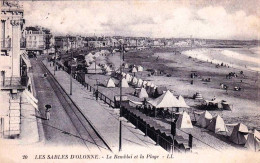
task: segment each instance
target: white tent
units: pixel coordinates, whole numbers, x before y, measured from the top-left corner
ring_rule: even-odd
[[[127,73],[123,72],[121,73],[122,77],[125,77],[127,75],[125,74]]]
[[[146,84],[147,87],[151,86],[151,84],[152,84],[149,80]]]
[[[179,100],[180,107],[183,108],[190,108],[186,103],[184,99],[180,94],[177,99]]]
[[[105,70],[105,73],[109,75],[111,75],[112,70],[111,69],[108,65]]]
[[[169,91],[167,91],[163,94],[157,98],[153,100],[148,101],[148,103],[149,103],[155,107],[158,108],[176,107],[179,107],[179,102],[175,96],[168,90]]]
[[[228,132],[228,130],[223,119],[218,115],[217,116],[213,118],[210,122],[210,123],[207,128],[207,129],[212,131],[216,133],[219,132]]]
[[[129,65],[126,63],[125,62],[124,68],[129,68]]]
[[[126,77],[127,82],[130,82],[131,80],[131,75],[130,74],[126,74],[125,79]]]
[[[85,57],[85,61],[88,62],[93,62],[94,60],[93,56],[91,55],[86,55]]]
[[[104,64],[103,68],[106,69],[108,67],[107,64]]]
[[[141,98],[148,98],[148,95],[145,89],[143,88],[142,87],[139,93],[138,92],[138,97]]]
[[[143,81],[142,86],[142,87],[146,88],[147,81]]]
[[[142,79],[138,79],[137,86],[138,87],[142,87],[143,80]]]
[[[113,80],[112,79],[111,77],[107,82],[106,87],[114,88],[115,86],[115,84]]]
[[[121,84],[123,88],[128,88],[129,86],[125,78],[122,78],[121,82],[119,83],[119,87],[120,85]]]
[[[248,134],[247,140],[245,146],[247,148],[251,150],[258,151],[260,150],[260,133],[255,129],[254,128],[253,132]]]
[[[132,73],[136,73],[137,71],[136,67],[133,67],[131,71]]]
[[[151,87],[155,87],[155,86],[152,82],[150,86]]]
[[[141,71],[139,72],[143,71],[143,67],[139,65],[137,68],[137,71]]]
[[[185,128],[193,128],[193,127],[189,114],[187,112],[183,112],[183,114],[180,114],[178,119],[176,123],[176,127],[180,129]]]
[[[245,144],[247,139],[248,134],[248,130],[247,126],[243,125],[245,124],[240,123],[235,126],[234,127],[231,135],[230,136],[230,140],[236,144]]]
[[[101,52],[97,52],[93,55],[97,58],[101,55]]]
[[[133,85],[136,85],[138,81],[139,80],[135,77],[133,77],[131,81],[132,86]]]
[[[199,125],[204,128],[208,126],[209,125],[212,118],[213,118],[211,114],[207,111],[206,111],[200,115],[198,120],[197,123]]]
[[[96,63],[92,63],[88,68],[87,66],[87,73],[102,73],[102,70],[100,66],[96,65],[94,64]]]

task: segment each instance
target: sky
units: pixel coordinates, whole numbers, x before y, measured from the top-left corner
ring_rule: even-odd
[[[73,35],[92,36],[95,34],[97,36],[126,36],[180,38],[185,38],[189,37],[209,39],[231,39],[248,40],[260,38],[260,0],[199,0],[195,1],[189,0],[174,0],[176,1],[157,0],[147,1],[149,0],[138,1],[136,0],[130,1],[54,1],[50,0],[46,1],[33,1],[21,1],[25,11],[24,15],[26,22],[26,26],[32,26],[37,25],[49,28],[54,34],[63,35],[69,34]]]

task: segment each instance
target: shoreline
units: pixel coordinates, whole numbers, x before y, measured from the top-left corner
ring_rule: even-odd
[[[227,94],[219,88],[219,83],[225,80],[224,73],[231,72],[238,72],[239,69],[229,68],[225,68],[217,69],[212,64],[195,59],[190,60],[182,54],[172,55],[174,61],[161,58],[160,57],[158,61],[154,62],[156,58],[154,55],[156,53],[162,53],[173,52],[173,50],[177,50],[182,53],[184,50],[188,50],[191,48],[172,48],[162,49],[157,48],[153,49],[149,49],[141,51],[129,52],[125,54],[125,62],[131,64],[142,65],[145,69],[152,68],[163,71],[163,76],[153,76],[149,77],[138,72],[136,75],[144,80],[148,80],[152,81],[156,85],[161,86],[165,86],[169,89],[174,90],[175,94],[184,96],[187,103],[193,107],[198,104],[191,99],[193,94],[197,91],[202,93],[203,97],[210,100],[215,94],[218,98],[227,100],[233,107],[233,111],[210,111],[214,114],[220,114],[224,119],[227,123],[231,123],[240,122],[244,123],[250,128],[254,128],[260,126],[260,122],[258,118],[259,114],[258,108],[259,104],[258,100],[259,88],[257,85],[259,82],[259,76],[255,78],[253,72],[246,71],[247,78],[243,81],[242,85],[245,90],[241,94],[230,89]],[[194,85],[190,85],[190,80],[189,73],[193,70],[200,74],[200,78],[194,78]],[[213,81],[209,83],[202,82],[201,79],[203,77],[212,77]],[[232,79],[232,81],[228,80],[226,82],[232,85],[241,84],[237,81],[241,79]],[[111,62],[110,56],[106,60],[112,63],[115,62],[114,56]],[[173,75],[170,77],[164,76],[169,73]],[[257,83],[253,83],[252,78],[257,80]],[[186,67],[184,62],[188,62],[188,66]],[[119,56],[117,60],[119,62]],[[179,62],[183,62],[184,66],[183,64]],[[246,111],[243,110],[246,108]],[[246,96],[250,96],[246,98]]]

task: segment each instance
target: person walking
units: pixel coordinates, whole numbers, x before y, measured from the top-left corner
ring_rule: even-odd
[[[50,115],[51,105],[47,104],[46,106],[45,104],[45,112],[46,120],[50,120]]]

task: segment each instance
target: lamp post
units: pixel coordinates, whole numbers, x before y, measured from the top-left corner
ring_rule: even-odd
[[[122,104],[121,106],[122,102],[122,78],[123,80],[122,73],[122,68],[121,57],[121,53],[124,53],[124,49],[123,46],[125,46],[121,44],[120,47],[120,75],[121,73],[120,82],[120,110],[119,125],[119,152],[122,151],[122,119],[121,121],[122,115]]]
[[[56,56],[57,50],[55,45],[55,50],[54,55],[55,53],[54,62],[54,75],[55,77],[56,65]]]

